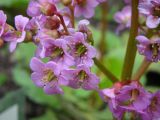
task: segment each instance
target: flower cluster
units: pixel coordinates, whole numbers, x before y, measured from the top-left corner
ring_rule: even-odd
[[[141,14],[145,17],[146,21],[146,26],[140,25],[142,26],[140,26],[143,32],[138,33],[143,35],[136,36],[138,37],[136,38],[139,44],[137,46],[139,53],[145,56],[148,61],[154,62],[158,62],[160,59],[160,48],[159,44],[160,42],[159,29],[158,27],[160,23],[160,1],[158,0],[147,0],[140,2],[138,7],[140,14]]]
[[[87,18],[93,17],[94,12],[94,8],[100,3],[95,0],[92,1],[88,0],[80,1],[82,0],[65,1],[61,2],[66,6],[62,9],[58,9],[57,7],[60,2],[58,1],[49,0],[47,1],[40,0],[36,1],[30,1],[27,11],[28,15],[33,18],[28,22],[26,29],[34,33],[33,38],[34,42],[37,46],[36,56],[31,60],[30,66],[33,72],[32,77],[33,82],[39,87],[43,87],[44,91],[48,94],[59,94],[63,93],[61,86],[68,86],[75,89],[82,88],[86,90],[98,90],[99,78],[95,74],[91,73],[91,68],[93,65],[93,58],[96,57],[96,49],[92,45],[92,35],[88,27],[90,21],[84,20],[79,21],[77,28],[74,28],[74,17],[79,17],[82,15]],[[40,61],[44,58],[49,58],[49,62],[44,63]]]
[[[153,93],[146,91],[138,80],[127,81],[132,77],[126,79],[126,81],[117,82],[110,88],[99,90],[99,78],[91,72],[91,68],[94,64],[94,59],[96,56],[96,50],[93,46],[93,39],[91,30],[88,27],[90,23],[87,19],[94,16],[94,12],[97,5],[107,1],[105,0],[31,0],[27,9],[28,18],[18,14],[15,18],[15,27],[13,27],[7,23],[7,17],[1,9],[0,12],[0,47],[5,43],[9,43],[9,48],[10,52],[13,52],[18,44],[24,42],[33,42],[37,47],[35,54],[30,63],[30,67],[33,73],[31,75],[33,82],[36,86],[42,88],[46,94],[63,94],[62,86],[67,86],[76,89],[81,88],[85,90],[95,90],[99,91],[100,95],[105,102],[108,102],[109,107],[112,112],[114,117],[119,120],[123,119],[126,113],[131,113],[134,118],[145,120],[157,120],[160,116],[160,91]],[[142,23],[138,22],[137,27],[138,35],[136,34],[130,37],[137,40],[137,48],[139,53],[144,56],[147,62],[158,62],[160,59],[160,33],[159,29],[160,27],[160,0],[139,0],[139,4],[137,0],[137,8],[135,11],[139,12]],[[119,24],[117,31],[118,33],[126,28],[134,27],[132,13],[134,13],[133,6],[131,8],[131,0],[124,0],[126,5],[122,10],[117,12],[114,16],[115,21]],[[100,63],[105,74],[109,74],[108,77],[112,79],[117,79],[112,81],[114,82],[118,80],[114,75],[113,75]],[[75,25],[75,18],[85,17],[86,19],[81,20]],[[47,58],[47,62],[43,62],[45,58]],[[143,72],[142,68],[139,72]],[[146,67],[148,64],[146,65],[142,67]]]
[[[42,87],[47,94],[59,94],[63,93],[61,86],[68,86],[76,89],[81,88],[88,90],[98,90],[99,79],[96,75],[91,72],[91,68],[94,63],[93,58],[96,57],[96,49],[92,45],[93,41],[92,38],[92,34],[89,28],[88,29],[89,21],[87,20],[83,20],[79,21],[77,29],[75,28],[74,21],[74,17],[84,16],[85,18],[89,18],[93,16],[95,7],[100,3],[106,0],[70,0],[66,1],[52,0],[31,0],[28,6],[27,10],[27,14],[31,17],[30,19],[21,15],[15,17],[15,29],[11,26],[6,23],[7,18],[3,11],[0,11],[0,18],[1,16],[0,25],[0,37],[2,41],[10,43],[10,51],[12,52],[15,50],[18,43],[32,41],[30,42],[34,42],[37,48],[35,55],[31,60],[30,66],[33,72],[31,77],[36,86]],[[62,2],[65,7],[61,8],[56,7]],[[48,62],[42,62],[44,58],[48,58]]]
[[[109,107],[113,114],[117,119],[117,120],[121,120],[126,113],[134,113],[134,117],[138,119],[138,118],[144,120],[155,120],[158,118],[160,118],[160,91],[153,93],[147,91],[136,81],[132,81],[128,83],[114,83],[116,84],[112,87],[114,88],[104,89],[100,91],[100,95],[105,102],[108,102]]]
[[[139,28],[139,34],[136,39],[139,44],[138,43],[137,48],[140,54],[145,56],[145,58],[149,61],[154,62],[158,62],[160,59],[160,46],[159,27],[158,27],[160,23],[160,1],[158,0],[140,0],[139,3],[138,9],[140,14],[140,18],[143,20],[145,18],[144,23],[140,23]],[[117,33],[118,33],[123,30],[131,27],[131,0],[125,0],[123,1],[127,4],[122,10],[122,11],[117,12],[114,17],[115,20],[119,25],[117,29]],[[145,22],[146,20],[146,24]]]

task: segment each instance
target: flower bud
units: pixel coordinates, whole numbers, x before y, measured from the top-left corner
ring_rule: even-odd
[[[54,14],[57,10],[56,6],[53,4],[47,3],[43,3],[41,8],[41,12],[44,14],[48,16],[50,16],[54,15]]]
[[[60,21],[58,17],[56,16],[51,17],[47,18],[47,20],[45,26],[47,29],[52,29],[50,30],[57,29],[60,27]]]

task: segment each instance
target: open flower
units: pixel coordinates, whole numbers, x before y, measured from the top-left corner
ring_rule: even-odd
[[[1,37],[4,31],[6,23],[7,17],[1,9],[0,12],[0,37]]]
[[[158,27],[158,26],[160,23],[160,1],[158,0],[147,0],[145,1],[140,3],[139,5],[139,9],[140,13],[141,13],[147,16],[147,20],[146,23],[149,28],[154,28]]]
[[[96,90],[98,89],[99,79],[96,75],[91,73],[89,68],[84,65],[79,65],[76,69],[72,69],[64,70],[62,73],[63,76],[65,76],[65,79],[70,82],[69,83],[68,85],[73,88],[78,89],[78,88],[82,88],[86,90]]]
[[[122,11],[117,12],[114,17],[115,20],[118,24],[119,22],[119,25],[117,29],[117,33],[118,33],[122,30],[126,28],[129,28],[131,24],[131,7],[129,6],[127,6],[123,8]]]
[[[138,39],[139,44],[137,45],[139,53],[145,56],[147,60],[154,62],[158,62],[160,59],[160,39],[158,38],[153,38],[150,40],[144,36],[140,36],[142,35],[136,37],[137,41]]]
[[[17,43],[20,43],[24,41],[26,36],[26,33],[25,28],[27,24],[29,21],[30,20],[26,17],[21,16],[23,15],[19,15],[15,17],[15,24],[16,30],[12,30],[6,33],[5,36],[5,40],[8,42],[10,42],[10,51],[12,52],[16,49]]]
[[[124,109],[119,106],[117,101],[116,100],[116,94],[117,88],[113,87],[114,88],[110,88],[104,89],[99,91],[99,93],[101,97],[104,101],[105,102],[107,102],[109,106],[109,108],[116,119],[117,117],[117,120],[121,120],[125,111],[125,109]]]
[[[135,81],[133,81],[126,84],[126,83],[115,84],[113,88],[111,88],[100,90],[100,95],[104,101],[108,103],[109,107],[112,112],[114,116],[117,120],[121,120],[122,119],[125,112],[133,112],[135,113],[135,117],[139,117],[142,118],[147,117],[144,115],[147,115],[145,111],[143,110],[147,109],[150,103],[151,95],[152,97],[151,93],[148,92],[144,90],[144,89],[140,84]],[[142,119],[145,120],[152,120],[150,119]]]
[[[38,58],[32,58],[30,65],[31,68],[33,72],[31,76],[31,77],[33,81],[36,86],[41,87],[44,89],[45,93],[50,94],[62,94],[63,92],[63,91],[60,87],[60,85],[67,85],[68,83],[67,81],[63,79],[64,78],[60,76],[60,70],[56,63],[55,62],[51,62],[45,63],[41,62]]]
[[[42,40],[42,48],[40,52],[39,51],[39,55],[41,58],[50,57],[51,59],[52,60],[59,64],[63,65],[64,67],[66,66],[70,66],[74,65],[74,59],[70,54],[69,56],[68,50],[67,41],[66,41],[63,39],[59,39],[53,40],[55,39],[44,39],[46,40]]]
[[[152,96],[150,102],[150,103],[147,109],[145,110],[146,114],[143,115],[144,120],[156,120],[160,119],[160,91],[155,92],[157,93],[152,94]]]
[[[145,90],[143,87],[138,84],[134,82],[133,81],[130,85],[126,85],[121,88],[116,97],[117,100],[119,105],[122,107],[120,108],[125,108],[127,110],[134,110],[138,112],[140,112],[145,109],[147,108],[150,103],[151,94],[146,91]]]
[[[81,15],[87,18],[91,18],[94,14],[94,10],[95,8],[98,4],[99,3],[95,0],[73,0],[73,4],[75,7],[75,11],[74,12],[76,13],[74,13],[76,17],[80,17]]]
[[[90,67],[91,66],[93,65],[93,59],[96,55],[96,49],[92,46],[86,42],[86,38],[84,34],[80,32],[76,32],[75,34],[66,38],[66,40],[70,42],[71,51],[71,55],[75,58],[75,62],[77,65],[80,64],[85,64],[85,65]]]

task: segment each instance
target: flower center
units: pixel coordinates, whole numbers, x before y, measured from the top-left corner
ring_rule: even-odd
[[[57,80],[56,76],[55,76],[53,71],[50,69],[45,69],[44,72],[44,77],[42,79],[43,82],[47,83],[52,81],[53,80]]]
[[[81,43],[80,43],[76,45],[76,55],[79,56],[83,56],[87,51],[87,50],[86,46]]]
[[[84,80],[86,80],[88,77],[87,73],[83,70],[81,70],[78,74],[77,79],[78,77],[79,82],[78,80],[78,83],[80,86],[83,84]]]
[[[122,105],[123,105],[127,106],[131,104],[136,100],[140,93],[139,92],[137,89],[134,89],[130,91],[130,94],[131,98],[126,100],[123,102],[122,101]]]
[[[154,59],[158,57],[159,50],[160,46],[160,44],[156,43],[153,44],[152,45],[151,43],[150,48],[152,52],[152,58]]]
[[[133,102],[136,100],[140,93],[139,90],[135,89],[131,91],[131,97],[130,101]]]
[[[157,107],[156,107],[158,103],[158,101],[157,97],[154,97],[151,101],[150,108],[154,111],[158,110],[157,109]]]
[[[20,38],[22,34],[22,32],[21,31],[17,31],[15,32],[17,37]]]
[[[64,52],[62,48],[58,47],[54,47],[54,49],[52,49],[52,53],[50,57],[54,59],[54,58],[58,57],[62,57],[64,54]]]

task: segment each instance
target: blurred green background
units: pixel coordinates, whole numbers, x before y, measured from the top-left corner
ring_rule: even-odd
[[[0,102],[4,102],[4,98],[12,93],[21,99],[23,99],[23,95],[25,96],[25,100],[23,103],[23,107],[24,111],[23,113],[26,120],[113,120],[112,115],[109,111],[107,105],[100,98],[97,92],[93,91],[85,91],[81,89],[77,90],[74,90],[64,86],[65,95],[55,95],[49,96],[44,93],[42,89],[36,87],[32,82],[30,78],[30,73],[29,64],[30,60],[33,56],[36,48],[34,44],[30,43],[23,44],[19,45],[15,53],[9,53],[8,45],[6,45],[0,49]],[[112,73],[119,77],[120,77],[122,68],[126,45],[128,37],[129,30],[125,31],[119,35],[116,35],[115,32],[117,24],[114,22],[113,17],[114,13],[119,10],[123,7],[123,3],[120,0],[119,2],[115,0],[115,2],[110,2],[107,9],[108,14],[106,18],[108,22],[107,29],[105,33],[105,54],[103,57],[103,64],[110,69]],[[14,16],[21,14],[26,16],[26,10],[29,0],[0,0],[0,9],[5,11],[8,17],[7,23],[14,25]],[[153,64],[150,68],[146,75],[142,78],[142,82],[149,90],[153,91],[159,88],[160,84],[158,80],[160,77],[159,73],[160,71],[160,64]],[[96,13],[93,19],[91,19],[91,27],[96,46],[98,50],[101,40],[101,26],[100,22],[102,17],[102,9],[103,8],[99,7],[96,9]],[[112,86],[112,82],[107,78],[94,66],[92,70],[95,73],[101,78],[100,88],[107,88]],[[137,57],[134,70],[136,70],[142,61],[143,57],[137,55]],[[23,90],[22,94],[17,92],[17,90]],[[1,108],[3,107],[3,104],[0,104]],[[12,102],[7,100],[6,100],[6,102]]]

